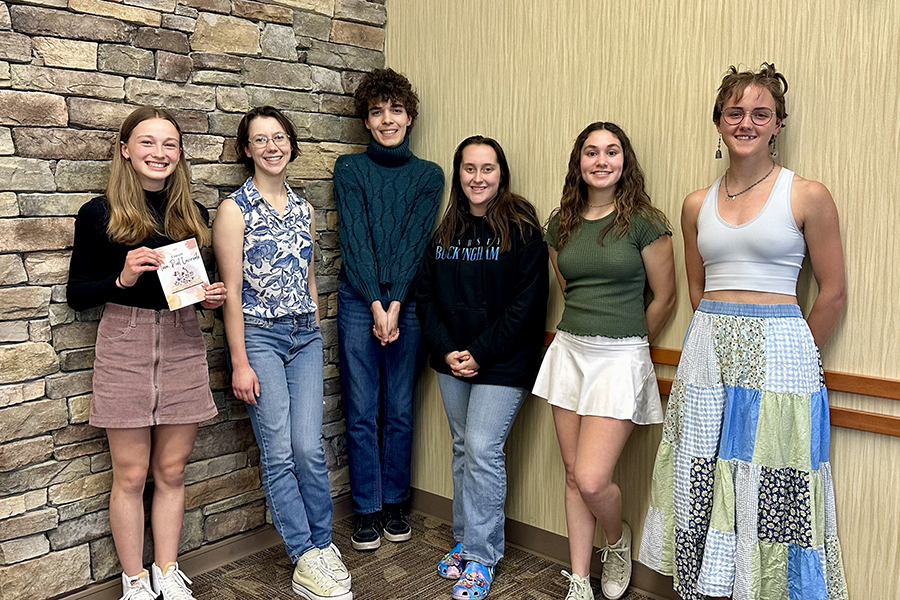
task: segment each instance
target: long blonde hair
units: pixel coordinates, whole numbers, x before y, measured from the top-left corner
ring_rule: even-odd
[[[145,106],[133,111],[124,121],[116,139],[106,196],[110,209],[110,218],[106,233],[113,242],[129,245],[134,245],[155,234],[164,234],[171,239],[178,241],[194,237],[202,247],[211,243],[211,233],[190,195],[190,175],[187,163],[183,156],[182,132],[174,117],[164,109]],[[148,208],[144,191],[130,160],[126,159],[121,152],[122,142],[127,142],[137,125],[146,120],[156,118],[164,119],[172,123],[178,132],[179,146],[182,153],[172,175],[167,178],[165,188],[168,200],[163,224],[158,223]]]

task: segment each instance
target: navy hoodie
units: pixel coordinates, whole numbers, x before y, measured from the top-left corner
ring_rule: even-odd
[[[452,373],[444,358],[447,352],[468,350],[480,367],[477,374],[465,382],[527,388],[532,388],[539,367],[544,338],[548,291],[548,252],[540,230],[526,225],[524,241],[516,226],[510,227],[511,249],[501,254],[499,241],[482,217],[467,216],[468,226],[465,233],[446,247],[438,247],[433,240],[427,249],[417,290],[417,315],[421,323],[431,365],[438,373]]]

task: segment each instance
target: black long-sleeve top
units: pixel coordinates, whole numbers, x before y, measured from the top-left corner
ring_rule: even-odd
[[[144,272],[133,287],[123,289],[116,286],[116,280],[123,269],[128,252],[139,247],[157,248],[177,241],[160,234],[154,235],[134,245],[128,245],[112,242],[107,235],[110,211],[106,198],[101,196],[90,200],[81,207],[76,218],[73,253],[71,257],[67,291],[67,302],[74,310],[85,310],[110,302],[121,305],[158,310],[167,309],[168,305],[158,276],[153,272]],[[155,192],[144,191],[148,205],[158,223],[164,223],[167,198],[165,191]],[[206,208],[195,202],[202,220],[208,223],[209,214]]]
[[[510,228],[512,245],[510,251],[499,253],[499,242],[483,218],[467,217],[472,221],[464,235],[445,248],[430,244],[427,249],[417,290],[417,315],[421,323],[432,366],[436,371],[447,374],[452,373],[444,358],[447,352],[468,350],[479,365],[478,374],[466,382],[532,388],[540,364],[544,335],[548,293],[548,252],[540,231],[527,226],[524,241],[515,226]]]

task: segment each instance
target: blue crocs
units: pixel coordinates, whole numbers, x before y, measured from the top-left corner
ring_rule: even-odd
[[[438,564],[437,569],[438,574],[443,578],[450,579],[459,579],[462,574],[461,568],[464,568],[465,561],[460,558],[461,547],[461,543],[457,542],[450,551],[442,558]]]
[[[452,590],[452,597],[457,600],[463,600],[482,599],[486,597],[489,591],[494,575],[494,568],[486,566],[480,563],[473,561],[467,562],[463,573],[459,580]]]

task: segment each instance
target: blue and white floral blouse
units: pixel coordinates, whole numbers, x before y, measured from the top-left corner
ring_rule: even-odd
[[[313,246],[310,234],[311,212],[309,204],[301,198],[285,183],[288,198],[284,214],[280,216],[259,193],[250,177],[240,188],[230,195],[242,212],[244,223],[242,306],[244,314],[264,318],[274,318],[314,312],[318,308],[308,292],[308,270],[313,257]]]

